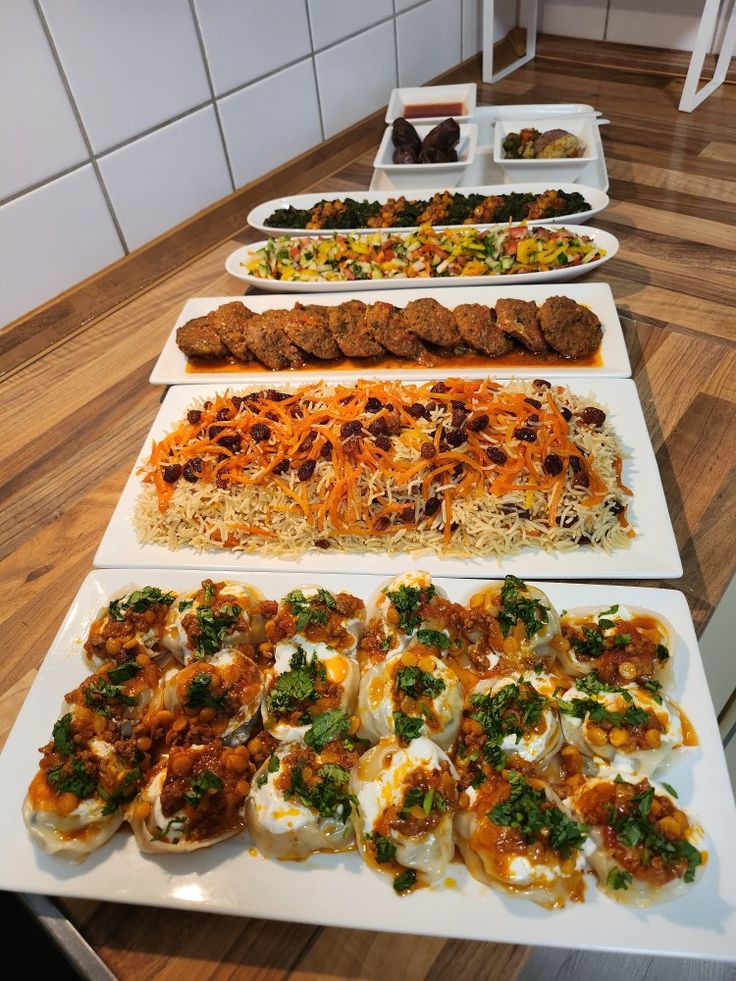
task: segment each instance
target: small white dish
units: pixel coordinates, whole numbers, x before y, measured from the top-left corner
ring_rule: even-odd
[[[477,87],[474,83],[449,85],[396,88],[391,93],[385,119],[389,124],[398,118],[403,117],[414,123],[438,122],[450,116],[460,122],[469,121],[475,112]],[[419,106],[445,107],[449,110],[458,106],[462,106],[462,112],[440,111],[427,116],[406,115],[407,110]]]
[[[597,153],[593,118],[583,116],[578,118],[570,117],[548,117],[538,120],[531,119],[517,120],[500,120],[494,124],[493,158],[495,163],[500,166],[511,180],[548,180],[553,182],[561,180],[574,181],[582,174],[588,164],[597,160]],[[584,156],[572,158],[505,159],[502,143],[508,134],[519,132],[523,128],[535,128],[543,132],[553,129],[564,129],[579,138],[584,146]]]
[[[478,137],[478,128],[476,124],[462,123],[460,127],[460,138],[456,148],[458,160],[454,162],[444,163],[399,164],[393,162],[394,146],[392,136],[392,126],[387,127],[374,160],[375,169],[392,175],[395,182],[399,177],[406,188],[424,188],[442,185],[453,187],[457,185],[462,173],[474,160]],[[414,126],[422,141],[436,125],[431,123],[422,123]]]

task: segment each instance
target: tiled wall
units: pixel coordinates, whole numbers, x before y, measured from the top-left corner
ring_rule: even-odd
[[[0,255],[3,285],[0,295],[0,325],[5,324],[230,193],[383,106],[395,84],[420,84],[480,50],[480,0],[153,0],[2,0],[0,7]],[[517,21],[515,0],[497,26],[504,34]]]

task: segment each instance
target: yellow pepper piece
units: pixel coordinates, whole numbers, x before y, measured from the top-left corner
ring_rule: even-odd
[[[524,239],[518,244],[516,255],[517,261],[523,264],[530,264],[536,260],[538,250],[536,240],[532,239]]]

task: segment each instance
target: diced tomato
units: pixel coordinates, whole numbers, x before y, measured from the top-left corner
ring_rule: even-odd
[[[518,245],[518,241],[508,238],[504,241],[503,250],[506,255],[515,255],[517,250]]]

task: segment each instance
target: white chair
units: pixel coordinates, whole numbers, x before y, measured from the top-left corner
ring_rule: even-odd
[[[698,85],[706,56],[715,33],[721,4],[721,0],[705,0],[703,11],[694,46],[692,55],[679,106],[680,111],[691,112],[708,97],[724,82],[736,45],[736,2],[733,3],[712,79],[698,91]]]
[[[494,74],[493,69],[494,29],[494,17],[496,0],[484,0],[482,16],[483,20],[482,73],[482,82],[495,83],[534,58],[536,51],[536,40],[538,21],[538,0],[528,0],[526,7],[527,16],[526,39],[526,50],[524,54],[506,67]]]

